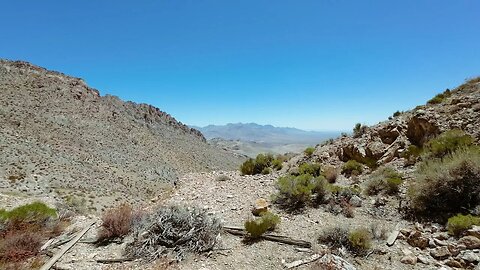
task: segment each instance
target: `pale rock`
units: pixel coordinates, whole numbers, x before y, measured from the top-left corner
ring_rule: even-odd
[[[413,255],[408,255],[404,256],[401,260],[401,263],[411,265],[415,265],[417,262],[417,258],[416,256],[412,254]]]
[[[457,242],[460,244],[461,244],[465,245],[467,249],[475,249],[480,248],[480,239],[474,236],[466,236],[462,238]]]
[[[362,205],[362,200],[359,196],[355,195],[354,195],[350,198],[349,203],[354,207],[361,207]]]
[[[258,216],[262,213],[265,212],[267,212],[270,205],[266,199],[261,198],[256,200],[254,206],[252,210],[252,214],[256,216]]]
[[[480,262],[480,256],[479,254],[472,251],[467,251],[465,252],[458,257],[462,259],[465,261],[472,263],[476,263]]]
[[[471,236],[473,236],[480,239],[480,226],[474,226],[469,230],[467,230],[466,235]]]

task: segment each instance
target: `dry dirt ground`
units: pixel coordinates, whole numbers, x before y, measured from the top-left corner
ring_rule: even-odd
[[[219,244],[212,252],[200,255],[191,255],[171,269],[194,269],[198,270],[233,269],[284,269],[283,263],[308,258],[314,253],[326,249],[315,241],[321,231],[328,227],[338,225],[354,228],[360,227],[373,228],[388,235],[398,223],[400,228],[411,228],[415,225],[402,219],[395,208],[399,204],[395,198],[388,198],[385,206],[375,207],[371,197],[363,197],[363,205],[355,209],[355,218],[347,218],[342,215],[334,215],[326,211],[325,207],[309,208],[298,214],[290,214],[273,206],[271,211],[281,216],[281,223],[274,233],[312,242],[313,248],[309,251],[297,249],[293,246],[274,242],[262,241],[251,244],[245,244],[240,237],[222,233],[219,237]],[[244,221],[252,217],[251,210],[256,199],[261,198],[269,199],[275,188],[274,183],[279,175],[242,176],[237,172],[188,173],[180,179],[175,190],[171,192],[168,198],[161,198],[156,202],[143,205],[147,210],[166,205],[175,204],[202,207],[211,215],[221,219],[223,225],[236,226],[243,226]],[[57,269],[166,269],[159,262],[147,263],[140,261],[109,265],[96,264],[96,259],[106,259],[121,258],[125,244],[121,243],[101,247],[79,242],[56,264]],[[408,249],[415,253],[420,251],[411,247],[404,241],[397,240],[393,247],[387,247],[385,239],[375,239],[372,251],[367,257],[355,257],[347,253],[341,255],[358,269],[440,269],[440,264],[431,258],[429,265],[418,263],[414,266],[404,264],[400,262],[404,254],[402,250]],[[76,216],[66,233],[79,231],[92,221],[97,221],[96,225],[82,238],[83,242],[94,238],[101,222],[98,216]],[[30,202],[33,198],[12,201],[8,195],[3,195],[0,202],[13,206]],[[219,175],[227,175],[229,180],[217,181]],[[296,268],[299,269],[312,269],[313,263]],[[350,181],[340,176],[339,183],[345,184]],[[34,198],[43,200],[49,203],[48,198]]]

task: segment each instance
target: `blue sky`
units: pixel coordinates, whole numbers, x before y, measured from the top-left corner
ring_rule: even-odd
[[[118,1],[5,1],[1,3],[0,58],[26,61],[82,78],[105,94],[117,95],[123,99],[152,104],[169,113],[184,123],[195,125],[220,124],[231,122],[252,122],[319,130],[349,130],[357,122],[373,124],[384,119],[397,110],[405,110],[423,103],[436,93],[460,84],[468,77],[480,75],[480,0],[442,0],[362,1],[330,0],[292,1],[280,0],[228,1],[222,0]]]

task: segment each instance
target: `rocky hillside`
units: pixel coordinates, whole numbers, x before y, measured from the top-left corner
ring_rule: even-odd
[[[52,71],[24,62],[0,60],[0,186],[2,190],[27,194],[49,194],[55,197],[59,196],[71,203],[89,198],[89,207],[106,204],[110,201],[128,198],[139,200],[149,199],[176,181],[177,176],[184,173],[237,168],[240,160],[230,153],[208,145],[200,132],[177,121],[171,116],[150,105],[125,102],[114,96],[101,96],[98,91],[87,86],[83,80]]]
[[[455,89],[434,99],[426,105],[418,106],[410,111],[397,113],[388,120],[369,127],[361,127],[355,137],[343,136],[320,145],[316,147],[314,154],[310,158],[300,154],[292,162],[293,167],[307,159],[313,161],[336,166],[351,160],[355,160],[361,163],[381,165],[402,157],[409,147],[413,145],[420,147],[430,139],[445,131],[453,129],[460,129],[471,135],[478,141],[480,140],[480,81],[478,78],[469,81]]]

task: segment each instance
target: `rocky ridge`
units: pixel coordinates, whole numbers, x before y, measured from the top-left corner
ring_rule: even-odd
[[[238,166],[240,159],[228,152],[209,145],[201,133],[175,120],[172,116],[150,105],[125,102],[114,96],[101,96],[99,91],[88,86],[83,80],[45,69],[25,62],[0,60],[0,164],[0,186],[4,191],[21,192],[23,196],[49,194],[62,199],[71,204],[83,204],[91,208],[98,208],[126,198],[135,201],[144,201],[172,186],[178,177],[184,173],[233,168]]]

